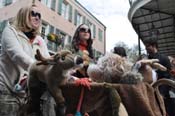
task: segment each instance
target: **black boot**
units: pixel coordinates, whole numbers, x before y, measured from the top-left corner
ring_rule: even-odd
[[[63,104],[59,104],[56,106],[55,107],[56,116],[65,116],[65,114],[66,106]]]

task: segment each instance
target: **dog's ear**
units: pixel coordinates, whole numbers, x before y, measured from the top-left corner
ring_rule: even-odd
[[[62,50],[60,53],[61,56],[65,56],[69,54],[72,54],[72,52],[68,50]]]

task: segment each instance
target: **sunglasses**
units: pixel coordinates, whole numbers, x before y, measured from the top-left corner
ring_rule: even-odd
[[[37,12],[33,11],[31,11],[31,16],[33,17],[37,17],[38,16],[40,20],[41,18],[41,14]]]
[[[86,28],[80,28],[80,30],[78,31],[82,32],[86,32],[90,33],[90,29]]]

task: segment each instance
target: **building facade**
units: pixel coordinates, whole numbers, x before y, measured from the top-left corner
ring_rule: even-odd
[[[128,18],[132,25],[134,29],[138,36],[138,45],[140,45],[141,40],[145,45],[145,41],[151,39],[155,39],[157,42],[158,46],[158,50],[160,54],[164,54],[168,56],[175,57],[175,17],[174,19],[175,11],[175,1],[173,0],[130,0],[130,8],[128,14]]]
[[[54,52],[59,50],[66,46],[67,46],[68,48],[71,43],[72,38],[75,31],[78,26],[83,23],[87,24],[91,29],[92,33],[93,43],[93,48],[95,57],[97,57],[105,53],[106,45],[105,47],[106,39],[106,28],[104,24],[103,24],[85,8],[76,0],[0,0],[0,36],[5,26],[9,21],[11,19],[16,15],[19,9],[23,6],[28,5],[32,5],[32,3],[35,3],[40,8],[42,16],[42,22],[41,35],[45,40],[50,51]],[[61,45],[58,46],[56,43],[52,42],[47,39],[47,34],[52,33],[63,36],[63,41]]]

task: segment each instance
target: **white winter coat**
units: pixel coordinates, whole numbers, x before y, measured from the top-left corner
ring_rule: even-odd
[[[18,81],[20,76],[22,75],[23,71],[29,72],[28,71],[28,69],[31,64],[35,61],[34,56],[36,52],[36,49],[40,49],[41,53],[46,57],[49,57],[49,55],[47,47],[44,41],[40,36],[36,36],[36,37],[33,42],[34,43],[31,43],[24,33],[15,29],[15,28],[11,26],[7,26],[4,30],[2,34],[2,53],[0,57],[0,85],[6,85],[3,83],[6,83],[12,90],[14,86]]]

